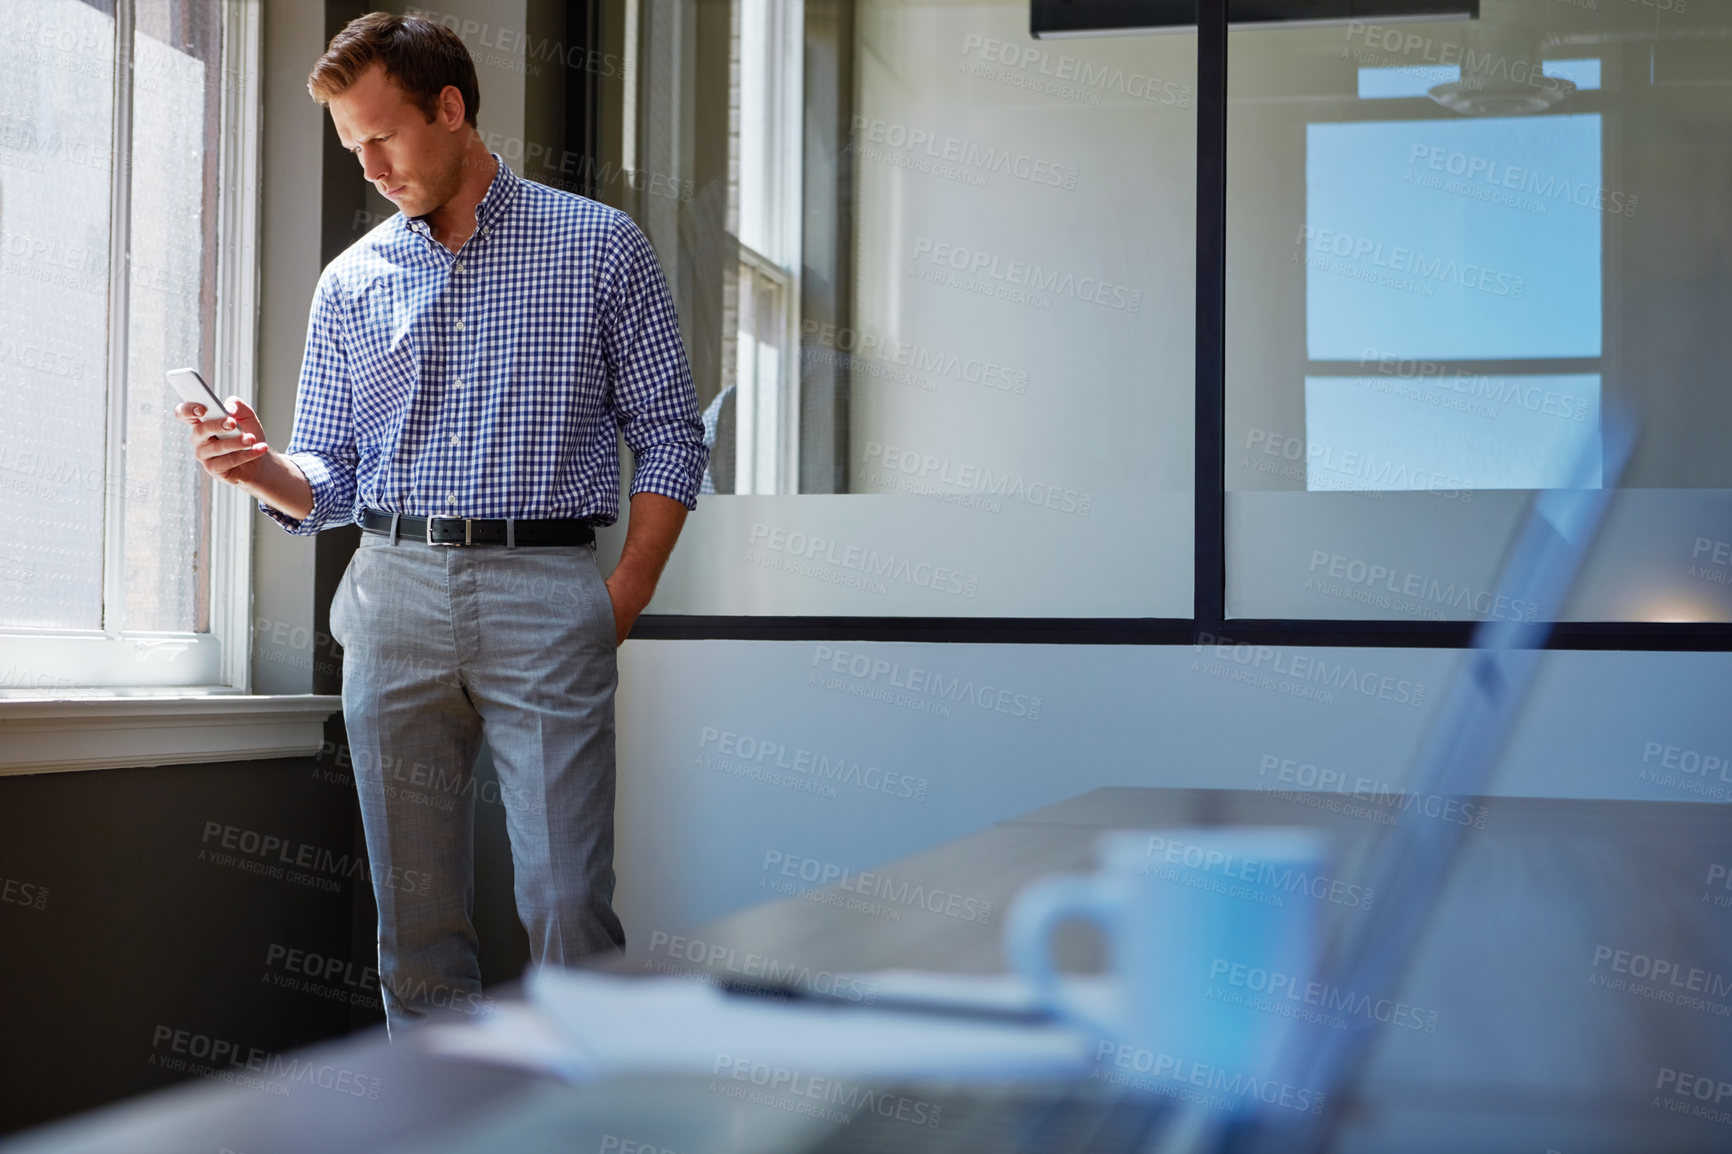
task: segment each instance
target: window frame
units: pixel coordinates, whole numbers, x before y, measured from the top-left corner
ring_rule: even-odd
[[[748,293],[746,273],[771,283],[781,296],[779,362],[771,400],[776,408],[771,436],[775,476],[763,492],[778,493],[786,478],[799,476],[799,422],[797,376],[798,364],[798,273],[779,264],[742,242],[738,246],[737,302],[734,313],[736,328]],[[756,420],[749,422],[736,417],[735,486],[732,495],[740,495],[740,463],[749,457],[737,445],[750,439],[754,457],[758,456]],[[737,327],[734,384],[736,389],[735,414],[745,411],[740,398],[748,383],[742,380],[738,371],[740,339]],[[756,403],[763,398],[753,397],[753,413]],[[752,381],[751,388],[756,393],[758,384]],[[748,471],[756,475],[756,465]]]
[[[732,4],[734,32],[731,94],[734,129],[730,134],[730,226],[738,263],[730,273],[734,304],[726,315],[731,329],[725,378],[735,386],[735,486],[731,494],[740,494],[741,464],[758,456],[756,403],[765,398],[753,395],[750,422],[738,419],[747,382],[740,380],[740,320],[745,310],[748,273],[772,283],[781,294],[780,361],[770,399],[775,407],[771,441],[775,475],[767,492],[780,492],[785,481],[800,476],[800,424],[799,353],[801,287],[803,136],[803,72],[802,47],[804,0],[765,0],[765,7],[753,15],[761,26],[748,33],[742,4]],[[740,140],[748,130],[764,135],[761,170],[752,177],[765,195],[764,235],[747,238],[738,216],[747,167]],[[748,82],[761,85],[769,99],[761,120],[748,126],[743,89]],[[749,34],[762,33],[763,74],[749,70],[744,48]],[[738,446],[749,441],[754,451],[749,457]],[[755,463],[744,471],[755,476]]]
[[[124,601],[125,486],[111,479],[125,476],[124,444],[129,295],[132,75],[136,35],[135,0],[115,0],[113,164],[111,168],[108,353],[104,424],[105,484],[102,626],[95,631],[0,626],[13,676],[0,686],[0,701],[131,695],[249,694],[251,686],[251,560],[254,505],[239,488],[204,480],[211,487],[208,632],[123,630],[120,618]],[[222,32],[217,70],[219,120],[212,145],[218,149],[212,384],[220,393],[255,402],[259,280],[262,100],[262,9],[252,0],[216,0]]]

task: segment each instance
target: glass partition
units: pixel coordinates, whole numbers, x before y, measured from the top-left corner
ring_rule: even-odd
[[[1187,35],[1034,41],[1025,0],[983,3],[636,0],[611,7],[636,55],[603,144],[624,175],[606,193],[643,223],[674,284],[713,449],[706,499],[686,529],[651,612],[729,615],[1190,617],[1193,599],[1195,36]]]

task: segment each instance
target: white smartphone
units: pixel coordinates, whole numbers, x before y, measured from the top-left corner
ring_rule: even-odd
[[[165,375],[168,383],[183,401],[203,405],[205,409],[205,420],[222,418],[217,415],[230,416],[223,401],[219,398],[195,368],[180,368],[168,371]],[[242,434],[238,428],[217,433],[223,437],[238,437]]]

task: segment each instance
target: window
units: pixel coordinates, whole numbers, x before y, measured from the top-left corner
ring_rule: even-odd
[[[728,207],[740,258],[724,307],[723,325],[734,354],[724,354],[722,387],[705,411],[714,462],[704,490],[722,493],[769,494],[792,491],[799,467],[797,365],[790,353],[796,347],[800,232],[800,5],[792,0],[769,0],[763,4],[733,5],[734,36],[731,62]]]
[[[1304,245],[1308,366],[1304,386],[1307,490],[1522,490],[1566,485],[1581,453],[1598,457],[1603,280],[1600,212],[1590,202],[1602,170],[1602,116],[1591,114],[1307,124]],[[1402,387],[1402,374],[1424,383]]]
[[[255,248],[256,9],[218,0],[14,0],[0,17],[0,269],[0,403],[11,418],[0,431],[0,690],[25,695],[75,687],[245,687],[248,504],[226,488],[216,492],[194,462],[162,373],[168,368],[196,365],[220,392],[249,396],[252,377],[252,258]]]

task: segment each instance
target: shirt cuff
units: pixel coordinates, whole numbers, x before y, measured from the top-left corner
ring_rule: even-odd
[[[308,452],[292,452],[286,455],[299,467],[309,483],[313,501],[312,508],[304,518],[296,519],[263,501],[259,501],[259,509],[294,535],[310,535],[325,528],[348,523],[353,520],[353,509],[334,508],[341,489],[347,488],[336,474],[330,462],[320,454]]]
[[[679,501],[689,510],[695,510],[699,491],[708,461],[708,449],[700,445],[695,452],[681,453],[673,460],[660,460],[641,456],[636,463],[630,493],[633,497],[641,492],[652,492]]]
[[[258,504],[258,510],[276,521],[292,534],[301,535],[310,534],[317,531],[307,526],[311,516],[305,519],[297,520],[278,509],[261,500]]]

